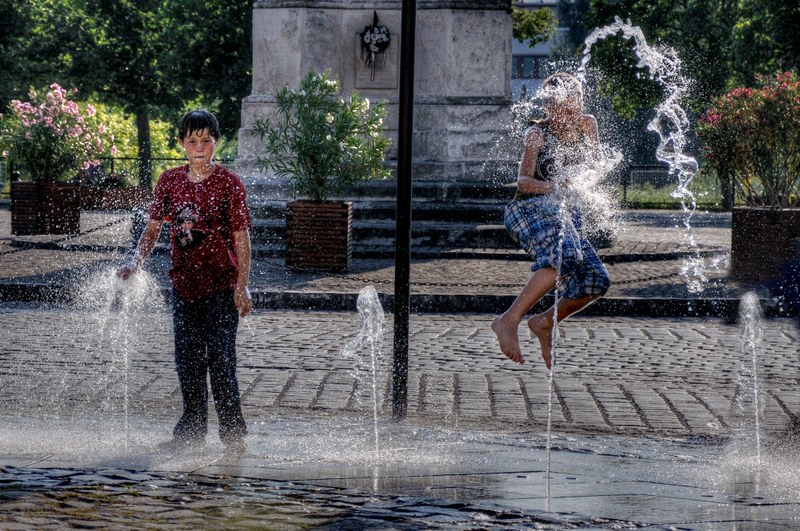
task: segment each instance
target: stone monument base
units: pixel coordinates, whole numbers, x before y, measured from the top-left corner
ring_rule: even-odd
[[[516,147],[508,138],[511,122],[509,77],[511,62],[511,32],[510,0],[421,0],[417,10],[415,61],[415,108],[413,130],[414,179],[454,182],[458,181],[513,180],[518,155]],[[275,119],[276,111],[275,95],[284,85],[295,86],[309,70],[329,70],[340,82],[343,95],[355,90],[372,101],[387,101],[386,135],[394,141],[386,158],[390,167],[396,160],[398,118],[401,5],[400,0],[321,0],[316,2],[293,0],[263,0],[254,2],[253,31],[253,92],[243,102],[237,169],[250,184],[263,183],[274,179],[258,168],[256,162],[261,143],[252,135],[252,125],[257,118]],[[375,13],[391,34],[390,46],[377,58],[374,78],[361,53],[360,34],[372,21]]]

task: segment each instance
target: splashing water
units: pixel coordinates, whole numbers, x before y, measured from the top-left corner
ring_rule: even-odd
[[[95,343],[87,345],[87,350],[101,353],[111,363],[109,372],[97,375],[106,389],[105,409],[113,409],[117,391],[117,386],[121,384],[122,406],[126,447],[129,441],[130,377],[130,358],[138,347],[139,339],[145,331],[141,329],[139,316],[157,311],[163,311],[165,307],[164,299],[156,280],[153,276],[143,271],[138,272],[127,280],[122,280],[116,273],[116,268],[99,272],[77,287],[75,309],[92,311],[96,315],[98,335]]]
[[[554,146],[554,160],[569,162],[560,166],[550,177],[556,188],[554,196],[557,202],[558,216],[561,222],[554,257],[554,267],[560,279],[565,241],[569,240],[577,243],[593,233],[612,238],[617,229],[617,203],[612,183],[608,183],[607,179],[622,160],[622,152],[602,142],[593,148],[583,144],[576,146],[560,142]],[[549,509],[550,495],[553,404],[554,398],[555,372],[557,364],[556,348],[559,328],[557,309],[564,287],[560,280],[555,290],[553,324],[551,331],[549,385],[547,412],[547,434],[545,450],[546,469],[545,474],[545,504]],[[530,116],[543,116],[543,102],[548,98],[563,100],[571,96],[562,89],[548,87],[540,89],[529,99],[519,101],[512,108],[513,119],[512,136],[521,141],[528,132]],[[575,252],[578,260],[582,260],[582,250],[580,245],[576,245]],[[574,216],[577,211],[582,212],[579,217]]]
[[[365,360],[358,354],[366,344],[369,355],[369,371],[371,375],[373,416],[374,454],[377,463],[380,455],[378,424],[378,386],[377,359],[383,351],[383,336],[385,317],[377,292],[373,286],[367,286],[361,290],[357,299],[357,307],[361,321],[361,327],[354,339],[345,346],[341,353],[343,357],[356,360],[354,375],[358,381],[363,381],[363,376]]]
[[[670,174],[677,178],[678,184],[672,195],[681,200],[687,239],[693,254],[683,262],[680,272],[690,293],[701,293],[707,280],[704,261],[701,256],[691,228],[691,219],[696,209],[696,201],[688,186],[698,169],[697,161],[683,152],[686,146],[689,120],[681,104],[688,90],[688,83],[681,73],[681,62],[674,50],[666,47],[653,48],[648,45],[641,29],[617,17],[612,24],[595,30],[586,38],[584,52],[577,73],[578,80],[586,86],[586,71],[593,45],[600,40],[619,34],[624,38],[634,40],[634,52],[639,60],[637,67],[648,69],[651,77],[664,88],[665,98],[654,110],[654,118],[648,123],[648,129],[660,137],[655,156],[668,165]],[[575,205],[587,214],[587,220],[597,229],[605,230],[613,234],[616,228],[616,202],[613,198],[613,191],[603,186],[606,178],[616,167],[622,159],[620,152],[602,144],[598,148],[598,156],[590,158],[587,163],[567,166],[555,179],[562,227],[556,252],[560,258],[565,236],[575,237],[578,230],[572,223],[572,213]],[[512,137],[523,139],[528,126],[527,115],[542,114],[542,101],[547,95],[540,90],[532,99],[521,101],[512,107],[513,122]],[[556,360],[556,340],[558,336],[558,317],[556,312],[553,321],[551,345],[550,393],[548,399],[548,416],[546,456],[546,504],[549,500],[551,419]],[[556,289],[555,303],[557,308],[560,292]]]
[[[663,88],[666,97],[654,109],[655,113],[648,125],[648,130],[656,133],[660,140],[655,154],[657,159],[668,164],[670,174],[676,177],[678,185],[671,195],[681,201],[687,240],[693,255],[684,261],[680,272],[690,293],[701,293],[708,280],[691,225],[691,219],[696,209],[696,199],[688,187],[699,167],[696,160],[684,153],[689,125],[689,120],[681,104],[688,91],[688,80],[681,74],[681,61],[674,49],[664,46],[652,47],[648,44],[641,29],[616,16],[614,22],[607,26],[595,29],[584,41],[585,48],[578,72],[578,78],[585,82],[587,66],[591,58],[591,49],[597,41],[619,34],[626,39],[634,41],[633,50],[638,59],[637,68],[648,68],[650,77]]]
[[[623,157],[621,151],[603,142],[601,137],[601,142],[596,148],[596,152],[587,163],[571,165],[562,169],[554,178],[564,214],[561,218],[571,223],[570,207],[578,207],[582,213],[583,223],[583,232],[587,234],[602,234],[611,239],[617,232],[619,207],[614,184],[607,179],[622,161]],[[511,141],[520,146],[518,152],[522,153],[522,143],[530,126],[531,117],[541,117],[544,113],[542,103],[546,95],[544,91],[540,89],[529,98],[521,100],[513,104],[511,110],[513,119],[510,134]],[[564,149],[558,156],[571,157],[570,150]],[[575,227],[567,226],[568,230],[576,231]]]
[[[737,419],[737,424],[734,428],[735,437],[740,445],[747,441],[753,441],[755,447],[756,466],[759,470],[762,465],[761,442],[761,410],[763,402],[760,395],[760,389],[758,375],[758,359],[762,349],[763,329],[761,306],[758,296],[753,292],[748,292],[741,299],[739,313],[742,324],[741,343],[742,356],[740,363],[737,388],[733,404],[734,409],[732,418]],[[747,436],[752,428],[753,438]]]

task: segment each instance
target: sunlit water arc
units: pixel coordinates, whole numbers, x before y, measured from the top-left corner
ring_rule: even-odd
[[[653,47],[648,44],[641,29],[616,16],[614,22],[591,32],[584,42],[585,46],[577,76],[585,82],[593,45],[599,41],[619,34],[624,38],[633,41],[633,50],[638,60],[637,67],[647,69],[651,78],[661,86],[664,92],[664,98],[654,109],[654,114],[647,127],[659,136],[659,143],[656,149],[656,158],[668,165],[670,175],[676,178],[677,186],[672,193],[673,197],[680,199],[683,212],[686,235],[693,256],[685,259],[680,272],[690,293],[701,293],[708,279],[705,273],[704,261],[700,255],[691,226],[691,219],[697,207],[695,198],[688,187],[699,167],[696,160],[685,153],[690,122],[682,103],[689,91],[689,81],[681,72],[681,61],[674,49],[666,46]]]

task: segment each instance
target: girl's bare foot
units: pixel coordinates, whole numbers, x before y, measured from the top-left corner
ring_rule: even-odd
[[[536,337],[540,343],[542,354],[541,354],[547,368],[551,370],[552,338],[552,325],[549,319],[543,316],[534,316],[529,319],[527,323],[532,337]]]
[[[497,337],[501,350],[508,358],[517,363],[524,363],[524,359],[521,353],[519,345],[518,332],[519,321],[511,322],[515,320],[508,317],[505,313],[494,320],[491,327]]]

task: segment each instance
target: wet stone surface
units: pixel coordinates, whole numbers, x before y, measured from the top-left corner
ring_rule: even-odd
[[[119,419],[98,419],[108,437],[90,439],[85,422],[29,421],[25,431],[2,420],[4,453],[0,457],[0,529],[83,527],[116,528],[223,529],[530,529],[694,529],[791,528],[800,522],[800,470],[797,466],[798,444],[766,443],[760,462],[754,459],[750,442],[744,439],[721,444],[701,440],[552,435],[548,462],[547,439],[543,434],[452,430],[420,425],[379,423],[380,448],[374,448],[369,420],[344,422],[300,417],[256,423],[248,437],[248,452],[242,457],[226,456],[211,437],[207,447],[184,454],[161,454],[155,444],[170,425],[129,418],[129,437],[121,437]]]
[[[414,529],[523,528],[534,526],[541,529],[578,528],[604,523],[619,528],[635,528],[635,525],[601,519],[585,522],[572,518],[530,514],[490,504],[484,505],[407,496],[386,496],[366,495],[345,489],[303,486],[282,482],[254,481],[246,479],[209,479],[200,477],[152,475],[138,482],[117,481],[104,475],[115,471],[99,471],[94,482],[87,483],[82,478],[60,474],[58,470],[36,471],[17,469],[0,470],[0,488],[5,489],[0,496],[0,521],[5,529],[28,529],[32,524],[39,529],[59,529],[63,527],[132,529],[137,528],[202,529],[306,529],[311,528],[344,529],[373,528]]]
[[[530,513],[489,503],[483,504],[417,497],[366,494],[350,489],[296,485],[292,483],[238,478],[206,478],[201,476],[140,474],[137,481],[118,478],[127,471],[99,470],[89,479],[74,470],[0,469],[0,523],[3,529],[36,529],[91,528],[137,529],[145,528],[174,529],[360,529],[365,528],[382,529],[520,529],[534,527],[541,529],[583,528],[604,524],[622,529],[639,527],[633,524],[598,518],[585,522],[573,517]]]

